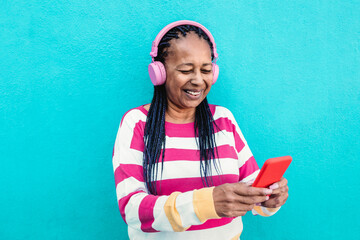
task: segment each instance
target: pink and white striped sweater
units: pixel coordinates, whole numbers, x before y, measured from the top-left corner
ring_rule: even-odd
[[[213,187],[204,187],[200,174],[199,152],[197,146],[194,133],[194,123],[178,124],[165,122],[166,146],[162,179],[157,181],[157,186],[162,185],[158,189],[159,195],[152,195],[148,193],[144,182],[142,165],[144,145],[143,137],[147,114],[147,110],[142,106],[129,110],[123,117],[116,138],[113,153],[113,161],[117,198],[120,212],[124,220],[128,225],[129,239],[218,239],[238,239],[243,229],[241,217],[231,218],[220,218],[215,211],[212,195]],[[212,168],[214,187],[225,183],[246,182],[253,181],[259,172],[259,168],[246,141],[231,112],[222,106],[209,105],[215,121],[220,130],[215,128],[215,138],[218,149],[218,156],[221,171],[219,176],[214,168]],[[254,208],[252,212],[256,215],[269,216],[275,213],[278,209],[270,209],[259,206]],[[160,166],[158,176],[161,176]]]

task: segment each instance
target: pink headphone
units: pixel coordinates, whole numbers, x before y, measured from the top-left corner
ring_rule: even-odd
[[[211,33],[202,25],[196,22],[187,20],[182,20],[171,23],[162,29],[156,37],[152,44],[152,49],[150,55],[152,58],[152,63],[149,64],[148,69],[151,81],[155,85],[161,85],[165,83],[166,79],[166,73],[164,65],[159,61],[154,61],[154,59],[157,55],[158,49],[158,45],[161,40],[166,33],[173,28],[182,25],[190,25],[198,27],[204,31],[209,38],[213,45],[214,63],[212,63],[213,79],[213,84],[215,83],[218,77],[219,73],[219,68],[216,62],[218,55],[216,51],[216,45],[213,37]]]

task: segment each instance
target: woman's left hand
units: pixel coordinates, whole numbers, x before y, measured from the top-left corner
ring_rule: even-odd
[[[281,206],[284,205],[289,195],[288,192],[288,188],[289,190],[287,183],[288,183],[287,179],[283,178],[280,181],[273,184],[268,187],[271,189],[273,189],[273,191],[271,195],[270,196],[269,200],[262,202],[261,206],[267,207],[270,208],[276,208]]]

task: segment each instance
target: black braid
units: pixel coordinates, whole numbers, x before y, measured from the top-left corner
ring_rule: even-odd
[[[165,113],[167,106],[166,90],[164,85],[154,86],[154,93],[150,108],[147,117],[144,134],[144,160],[143,164],[144,180],[146,184],[148,191],[154,194],[157,194],[156,188],[156,184],[155,182],[157,178],[158,166],[159,159],[162,147],[165,150]],[[161,169],[163,169],[163,161],[165,152],[163,151],[161,163],[162,163]]]
[[[158,194],[156,186],[158,167],[161,161],[161,174],[163,169],[163,164],[165,153],[165,112],[167,108],[167,99],[165,85],[154,86],[154,93],[150,108],[147,117],[144,134],[144,141],[145,145],[143,159],[144,180],[146,184],[148,191],[153,194]],[[219,174],[219,169],[217,165],[215,153],[217,150],[214,133],[214,126],[217,127],[214,121],[206,98],[196,107],[194,128],[196,140],[200,153],[200,172],[204,186],[213,186],[211,162],[213,161],[216,172]],[[165,59],[167,56],[167,48],[170,47],[169,41],[174,38],[179,39],[179,32],[185,37],[188,32],[193,31],[200,37],[207,41],[211,49],[211,56],[213,61],[213,45],[209,38],[200,28],[190,25],[181,25],[169,30],[163,37],[158,46],[158,54],[154,61],[159,61],[165,64]],[[162,152],[162,158],[159,157]]]

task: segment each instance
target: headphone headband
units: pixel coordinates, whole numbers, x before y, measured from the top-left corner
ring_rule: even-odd
[[[158,45],[165,34],[170,30],[175,27],[182,25],[190,25],[198,27],[204,31],[205,33],[209,38],[213,45],[213,52],[215,60],[215,62],[218,56],[218,55],[216,51],[216,45],[213,37],[209,30],[207,29],[202,25],[196,22],[188,20],[181,20],[169,24],[162,29],[156,37],[152,44],[152,49],[150,53],[150,55],[154,62],[154,59],[157,55],[158,49]]]

